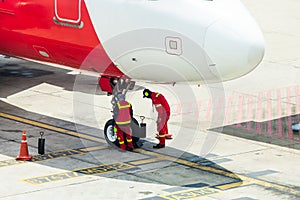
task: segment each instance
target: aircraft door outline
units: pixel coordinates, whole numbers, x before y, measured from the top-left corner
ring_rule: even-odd
[[[82,15],[81,10],[82,0],[72,0],[74,1],[66,0],[54,0],[54,14],[55,12],[54,21],[55,23],[61,25],[74,27],[78,28],[82,28],[83,24],[83,23],[81,20]],[[70,3],[74,3],[75,4],[70,4]]]

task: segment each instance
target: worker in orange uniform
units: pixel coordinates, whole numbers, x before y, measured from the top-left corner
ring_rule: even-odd
[[[114,130],[116,133],[120,146],[121,150],[126,151],[124,150],[133,151],[132,135],[131,126],[130,127],[132,116],[133,116],[133,112],[131,104],[126,101],[125,100],[125,95],[124,95],[120,93],[118,94],[117,95],[117,99],[118,101],[115,106],[113,111],[114,115],[115,125]],[[125,144],[124,132],[126,136],[126,142]]]
[[[152,147],[157,149],[161,148],[164,148],[165,146],[165,139],[172,139],[172,135],[170,134],[168,134],[168,128],[167,123],[169,119],[170,115],[170,107],[167,101],[163,95],[155,92],[153,92],[148,89],[144,89],[143,94],[143,98],[149,98],[152,100],[153,106],[155,106],[157,113],[158,111],[157,128],[158,134],[156,138],[158,138],[160,143]]]

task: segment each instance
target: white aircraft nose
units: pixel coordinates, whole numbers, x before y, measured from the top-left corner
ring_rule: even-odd
[[[249,67],[256,67],[262,60],[264,56],[265,48],[265,46],[263,40],[258,39],[257,41],[253,42],[250,46],[248,56],[248,63]]]
[[[212,25],[208,27],[205,39],[204,48],[210,58],[215,65],[217,70],[218,75],[223,81],[232,79],[237,78],[246,74],[253,70],[262,60],[264,55],[265,48],[263,36],[259,28],[254,21],[245,21],[245,20],[241,23],[233,22],[229,20],[221,20],[216,22]]]

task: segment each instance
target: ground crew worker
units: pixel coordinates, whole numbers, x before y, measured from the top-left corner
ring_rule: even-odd
[[[165,146],[165,139],[172,139],[172,135],[170,134],[168,134],[168,130],[167,123],[169,119],[170,115],[170,107],[164,96],[161,94],[153,92],[148,89],[144,89],[143,94],[143,98],[149,98],[152,100],[153,106],[155,106],[157,113],[158,111],[157,128],[158,134],[156,138],[160,139],[159,140],[159,144],[158,144],[152,147],[154,148],[164,148]],[[168,138],[165,137],[168,136]]]
[[[113,110],[115,123],[114,130],[116,133],[120,146],[121,150],[126,151],[124,150],[133,151],[132,135],[131,126],[130,127],[132,116],[133,116],[133,112],[131,104],[126,101],[125,100],[125,95],[124,95],[120,93],[118,94],[117,95],[117,102]],[[124,132],[126,136],[126,142],[125,144]]]

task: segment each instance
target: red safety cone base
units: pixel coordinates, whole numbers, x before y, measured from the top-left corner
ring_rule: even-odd
[[[30,155],[26,156],[19,156],[15,159],[17,160],[26,161],[32,160],[33,157]]]

